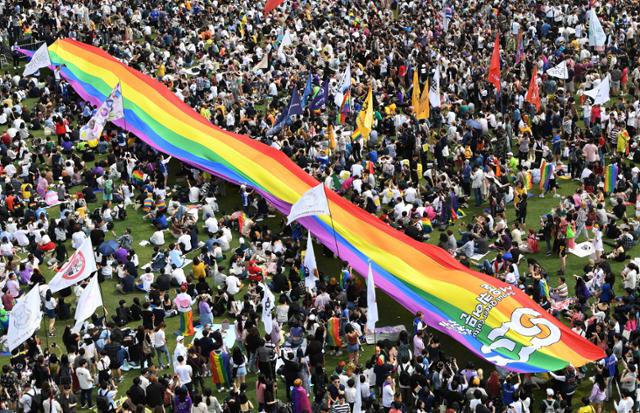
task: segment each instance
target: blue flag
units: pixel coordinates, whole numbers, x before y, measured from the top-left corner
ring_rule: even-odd
[[[295,90],[294,88],[291,98],[287,107],[281,114],[273,127],[269,129],[266,133],[267,136],[272,136],[276,134],[281,130],[283,126],[290,123],[291,116],[296,115],[301,115],[303,111],[299,94],[296,88]]]
[[[292,95],[289,105],[287,113],[287,121],[289,121],[291,116],[296,115],[300,115],[303,113],[303,109],[298,91],[294,88]]]
[[[328,97],[329,82],[325,79],[322,86],[312,101],[310,105],[310,110],[316,110],[320,109],[326,105]]]
[[[309,73],[306,84],[304,89],[302,98],[301,105],[303,109],[305,108],[308,102],[308,100],[312,93],[313,89],[312,77],[311,73]]]

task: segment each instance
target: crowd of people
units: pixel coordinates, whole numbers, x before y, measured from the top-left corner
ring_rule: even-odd
[[[1,325],[4,334],[15,301],[34,286],[40,289],[47,322],[44,330],[7,356],[0,377],[0,411],[73,412],[92,407],[99,411],[250,412],[422,412],[599,413],[613,405],[618,413],[638,412],[638,261],[631,256],[640,235],[638,186],[640,153],[637,138],[639,120],[638,11],[635,2],[498,0],[382,1],[291,0],[265,16],[262,2],[191,0],[177,2],[93,0],[77,1],[3,0],[0,7],[6,62],[0,84],[0,227]],[[544,308],[571,325],[572,330],[604,349],[607,357],[593,365],[540,375],[523,375],[456,360],[418,312],[411,327],[393,339],[366,344],[366,283],[345,264],[335,275],[320,267],[315,285],[305,283],[303,227],[274,222],[274,211],[266,201],[244,185],[238,193],[206,174],[157,151],[109,123],[98,141],[82,141],[78,132],[96,110],[81,100],[57,68],[31,77],[21,77],[23,58],[18,50],[68,37],[103,48],[126,64],[159,80],[213,124],[251,137],[280,150],[326,186],[416,240],[435,243],[467,265],[522,289]],[[52,294],[46,281],[87,238],[95,248],[100,283],[113,283],[121,297],[118,307],[98,312],[77,332],[66,326],[87,282]],[[273,133],[295,87],[311,101],[328,81],[331,96],[322,109],[306,109]],[[413,72],[422,86],[440,79],[428,118],[419,120],[412,104]],[[366,139],[352,137],[356,117],[371,84],[374,96],[374,126]],[[265,282],[277,297],[272,330],[266,335],[259,320]],[[495,38],[500,42],[502,68],[500,92],[486,78]],[[596,11],[607,37],[604,50],[589,45],[589,8]],[[332,99],[347,66],[351,67],[351,100],[347,106]],[[612,100],[599,106],[585,93],[609,77]],[[540,110],[524,100],[534,66],[539,73]],[[557,79],[544,71],[566,61],[568,79]],[[153,232],[147,240],[129,224],[135,217]],[[613,164],[619,169],[615,181],[605,186],[606,168]],[[171,317],[180,317],[180,333],[166,329]],[[118,233],[113,228],[120,221],[127,229]],[[539,203],[547,206],[538,220]]]

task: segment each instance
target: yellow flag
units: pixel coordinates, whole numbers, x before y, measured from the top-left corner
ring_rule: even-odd
[[[373,106],[372,89],[370,85],[369,87],[368,94],[358,115],[356,121],[357,129],[360,133],[365,141],[367,140],[373,127]]]
[[[420,101],[418,107],[420,108],[416,112],[416,118],[419,120],[428,119],[430,114],[429,91],[429,84],[428,79],[420,97]]]
[[[336,146],[335,136],[333,124],[329,123],[327,128],[327,132],[329,141],[329,147],[332,151],[335,150]]]
[[[413,75],[412,101],[412,105],[414,110],[414,113],[417,115],[420,111],[420,89],[417,70],[414,70]]]

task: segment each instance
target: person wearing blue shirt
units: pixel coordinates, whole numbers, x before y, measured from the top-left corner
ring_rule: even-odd
[[[514,384],[513,381],[514,381],[513,376],[509,375],[506,379],[502,387],[502,396],[503,406],[508,406],[514,402],[514,394],[518,389],[520,384],[520,380],[519,375],[516,375],[518,382]]]
[[[158,229],[163,230],[167,228],[168,228],[168,222],[165,214],[161,212],[153,221],[153,225]]]
[[[169,253],[169,257],[171,265],[172,264],[177,266],[175,267],[181,268],[184,264],[184,259],[181,252],[180,247],[178,244],[172,244],[170,247],[171,249]]]
[[[606,281],[603,285],[601,289],[600,300],[599,302],[604,303],[610,303],[614,296],[611,285],[609,281]]]

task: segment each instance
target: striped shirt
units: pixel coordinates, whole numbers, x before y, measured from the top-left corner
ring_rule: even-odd
[[[339,404],[339,402],[336,403],[331,406],[331,413],[350,413],[350,407],[348,403]]]

